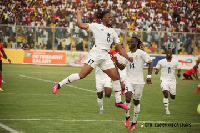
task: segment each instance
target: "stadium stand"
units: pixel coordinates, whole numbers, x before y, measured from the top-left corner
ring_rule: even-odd
[[[178,54],[190,54],[194,51],[199,54],[200,46],[200,42],[198,36],[195,36],[196,33],[200,33],[200,2],[196,0],[124,0],[52,0],[0,0],[0,21],[4,26],[1,25],[0,30],[1,42],[3,42],[6,48],[20,48],[24,42],[28,44],[30,48],[39,49],[52,49],[52,47],[56,50],[66,50],[66,49],[74,51],[78,48],[78,50],[88,51],[89,46],[87,44],[92,42],[88,39],[89,33],[76,27],[76,8],[79,6],[83,7],[84,13],[83,21],[88,23],[97,22],[96,13],[103,10],[109,10],[114,14],[115,22],[112,28],[121,29],[123,30],[118,32],[122,39],[124,35],[123,29],[124,30],[143,31],[143,37],[142,39],[146,44],[149,53],[161,53],[168,47],[175,48],[178,52]],[[164,42],[159,45],[159,41]],[[70,49],[68,45],[72,45]]]

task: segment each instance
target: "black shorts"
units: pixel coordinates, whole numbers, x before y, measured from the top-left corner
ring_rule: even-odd
[[[0,60],[0,71],[2,71],[2,60]]]
[[[184,73],[183,72],[183,77],[187,79],[190,79],[191,77],[191,76]]]

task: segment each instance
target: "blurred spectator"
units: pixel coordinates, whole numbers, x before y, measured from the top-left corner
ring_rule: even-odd
[[[79,5],[84,9],[83,16],[83,20],[85,23],[89,23],[98,21],[96,15],[97,11],[110,10],[114,16],[115,23],[113,24],[113,28],[119,28],[118,35],[122,37],[122,42],[125,35],[123,30],[129,29],[137,31],[147,31],[143,37],[144,43],[147,43],[147,47],[151,48],[150,43],[154,46],[157,46],[152,43],[158,44],[162,42],[161,50],[169,47],[173,48],[178,47],[178,52],[185,52],[188,54],[192,54],[194,50],[192,43],[194,41],[196,45],[195,46],[200,49],[200,44],[198,39],[192,38],[185,36],[180,39],[176,36],[169,35],[168,32],[181,32],[200,33],[200,16],[199,11],[200,5],[200,1],[196,0],[120,0],[44,0],[0,0],[0,24],[8,24],[8,27],[0,27],[0,41],[2,41],[7,48],[14,48],[16,47],[21,48],[23,43],[25,43],[31,48],[35,48],[35,44],[37,49],[51,49],[55,41],[56,47],[61,44],[63,49],[69,50],[73,47],[79,49],[85,49],[85,44],[83,40],[81,43],[79,38],[83,39],[88,38],[87,32],[82,31],[76,27],[76,10]],[[65,34],[76,35],[73,39]],[[160,33],[156,34],[152,31],[161,31]],[[92,43],[89,39],[87,45]],[[71,43],[75,40],[75,44]],[[53,38],[57,38],[54,41]],[[16,36],[16,31],[17,33],[17,39]]]
[[[26,43],[23,43],[22,48],[24,50],[30,50],[29,44],[28,46]]]
[[[75,17],[77,5],[84,8],[84,22],[90,23],[97,20],[95,14],[99,10],[110,10],[114,15],[116,21],[120,24],[122,29],[126,29],[134,23],[136,22],[142,30],[147,30],[148,27],[154,30],[159,30],[154,28],[158,27],[168,25],[165,31],[167,30],[170,32],[175,31],[180,31],[184,32],[188,31],[196,33],[196,32],[200,32],[199,23],[200,25],[200,16],[198,12],[198,8],[200,4],[199,0],[156,0],[152,1],[148,0],[137,0],[133,1],[129,0],[93,0],[86,0],[82,1],[78,0],[71,1],[73,0],[30,0],[26,1],[22,0],[1,0],[0,5],[0,22],[3,24],[11,24],[31,26],[43,26],[45,27],[49,24],[53,23],[55,27],[69,26],[70,27],[69,23],[76,23]],[[5,5],[9,5],[7,9]],[[116,27],[116,25],[113,26]]]

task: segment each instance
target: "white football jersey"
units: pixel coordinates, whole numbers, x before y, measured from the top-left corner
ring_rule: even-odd
[[[120,40],[116,32],[111,28],[109,28],[105,26],[102,24],[95,23],[91,23],[90,25],[89,23],[89,30],[91,30],[95,39],[95,45],[100,49],[110,50],[111,46],[111,45],[113,42],[116,43],[120,43]]]
[[[182,68],[181,67],[181,64],[177,61],[173,59],[172,58],[171,62],[167,62],[167,59],[163,59],[159,61],[158,62],[156,66],[157,69],[161,69],[161,75],[160,79],[162,83],[176,82],[175,70],[178,69]]]
[[[146,52],[139,49],[137,49],[137,51],[133,53],[131,52],[129,52],[127,53],[129,57],[133,57],[133,62],[129,62],[126,58],[126,60],[123,61],[125,62],[119,62],[125,64],[126,66],[126,80],[127,78],[126,82],[130,82],[134,84],[145,84],[144,80],[143,71],[144,64],[147,63],[152,62],[151,58]]]

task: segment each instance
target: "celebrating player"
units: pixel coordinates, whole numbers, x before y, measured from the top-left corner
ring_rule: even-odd
[[[166,59],[163,59],[158,62],[156,66],[155,73],[156,74],[158,74],[160,68],[161,70],[161,78],[160,76],[161,84],[161,88],[164,96],[163,101],[164,107],[165,105],[166,114],[170,114],[170,112],[168,106],[169,106],[168,93],[170,93],[170,95],[171,99],[175,99],[176,93],[176,83],[175,70],[178,69],[178,71],[177,76],[179,77],[181,76],[181,72],[180,63],[172,58],[172,50],[170,49],[168,49],[166,53]]]
[[[106,74],[98,67],[96,67],[95,70],[95,76],[96,84],[97,98],[98,96],[97,101],[98,105],[100,109],[100,114],[103,114],[103,91],[105,91],[105,97],[106,97],[110,98],[112,91],[112,85],[111,81],[112,82],[110,77]]]
[[[151,58],[150,57],[147,53],[140,49],[141,41],[136,37],[132,37],[128,43],[130,51],[130,52],[127,53],[129,57],[133,57],[135,61],[131,62],[127,61],[129,60],[125,60],[122,62],[118,62],[116,59],[116,64],[120,69],[124,69],[126,66],[126,75],[125,88],[126,104],[129,108],[131,105],[131,97],[133,94],[134,111],[134,115],[132,123],[129,129],[129,130],[134,131],[137,123],[138,115],[140,111],[140,101],[142,94],[144,86],[143,67],[146,62],[148,65],[148,75],[146,80],[147,84],[151,84],[151,76],[153,67]],[[130,117],[129,110],[126,110],[126,116],[124,124],[126,128],[127,127],[129,126]]]
[[[0,91],[3,91],[2,86],[2,56],[0,56]],[[7,59],[10,64],[11,62],[11,61],[7,56],[5,53],[3,46],[2,42],[1,44],[0,42],[0,50],[2,54],[4,59]]]
[[[129,107],[123,104],[121,98],[121,90],[119,78],[120,78],[116,68],[115,67],[112,61],[108,52],[110,49],[112,43],[114,42],[120,54],[125,57],[128,61],[132,62],[133,58],[128,56],[125,51],[120,44],[120,40],[116,32],[111,28],[113,21],[113,17],[111,13],[107,11],[103,11],[102,13],[98,14],[100,19],[102,20],[102,24],[94,23],[89,24],[87,23],[83,23],[82,21],[82,17],[83,9],[78,7],[77,12],[77,23],[79,28],[92,31],[95,39],[95,43],[93,47],[90,51],[86,62],[83,66],[81,71],[78,73],[72,74],[58,83],[56,83],[52,90],[54,95],[55,94],[56,94],[58,90],[63,86],[61,85],[67,84],[86,77],[87,75],[91,73],[93,69],[97,66],[107,74],[113,81],[113,88],[115,92],[115,96],[116,100],[115,106],[118,107],[128,110],[130,108]]]

